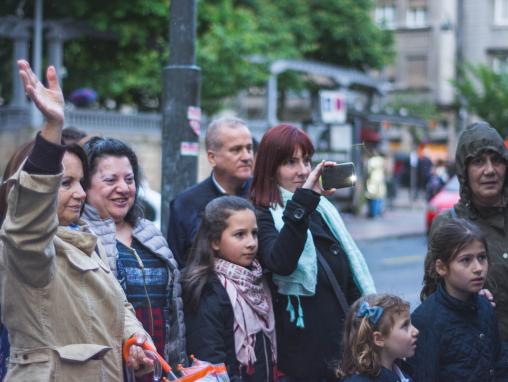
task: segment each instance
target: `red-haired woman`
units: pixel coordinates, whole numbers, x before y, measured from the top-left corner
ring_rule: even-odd
[[[362,255],[349,234],[337,210],[323,195],[330,195],[334,190],[323,191],[318,180],[323,166],[333,166],[334,162],[321,162],[312,171],[311,162],[314,149],[309,137],[297,127],[282,124],[270,129],[264,136],[259,145],[251,190],[251,196],[258,212],[259,246],[258,256],[262,265],[271,272],[277,335],[279,368],[290,382],[299,381],[313,382],[335,380],[334,372],[341,353],[341,342],[345,309],[363,293],[374,292],[374,284]]]

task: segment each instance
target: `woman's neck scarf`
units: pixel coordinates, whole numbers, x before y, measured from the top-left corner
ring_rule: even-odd
[[[253,373],[253,366],[256,361],[255,350],[256,335],[261,331],[269,338],[274,364],[276,359],[276,346],[275,323],[270,292],[263,278],[262,269],[258,261],[254,261],[249,269],[232,263],[220,258],[215,258],[215,271],[221,283],[224,287],[231,302],[234,314],[234,329],[236,357],[241,365],[247,367],[247,372]]]
[[[295,321],[295,313],[289,296],[295,296],[298,303],[298,316],[295,323],[299,328],[304,328],[303,311],[300,302],[300,296],[314,296],[317,280],[317,260],[316,249],[311,232],[308,229],[306,242],[295,271],[291,275],[283,276],[274,273],[272,279],[277,287],[278,293],[288,296],[288,308],[291,321]],[[362,294],[376,293],[373,279],[363,256],[349,232],[335,206],[322,196],[316,210],[321,216],[335,238],[340,244],[346,254],[355,283]],[[287,201],[293,198],[293,193],[279,186],[283,206],[277,205],[270,210],[276,228],[279,232],[285,224],[282,218]]]

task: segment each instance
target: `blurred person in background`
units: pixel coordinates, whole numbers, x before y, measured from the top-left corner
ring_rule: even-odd
[[[80,144],[83,139],[87,137],[87,134],[83,131],[77,128],[72,126],[67,126],[69,127],[65,127],[62,131],[62,144],[67,145],[74,143],[76,144]]]
[[[386,195],[385,166],[385,161],[383,156],[376,151],[374,151],[372,156],[367,161],[367,170],[366,189],[365,196],[368,202],[368,216],[372,218],[379,216],[383,210],[384,199]]]

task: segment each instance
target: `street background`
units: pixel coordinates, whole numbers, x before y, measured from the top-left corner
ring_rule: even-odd
[[[410,302],[412,311],[418,306],[423,274],[423,264],[427,249],[427,239],[425,231],[425,212],[426,204],[424,199],[412,200],[407,189],[400,189],[391,209],[385,210],[383,214],[375,218],[368,218],[366,212],[357,215],[342,213],[343,218],[349,230],[365,257],[374,279],[378,292],[384,292],[396,294]]]

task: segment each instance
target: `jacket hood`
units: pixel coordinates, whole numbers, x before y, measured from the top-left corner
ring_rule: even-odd
[[[460,191],[461,201],[466,202],[470,201],[469,188],[467,184],[467,163],[473,158],[486,151],[494,151],[503,157],[508,164],[508,152],[500,135],[497,131],[486,122],[478,122],[470,125],[460,134],[458,141],[455,160],[456,160],[456,168],[457,174],[460,184]]]

